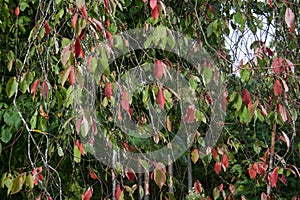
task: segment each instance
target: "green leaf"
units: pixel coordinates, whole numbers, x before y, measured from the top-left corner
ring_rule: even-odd
[[[1,131],[1,141],[5,143],[5,144],[9,142],[12,137],[12,129],[10,127],[2,126]]]
[[[211,81],[213,74],[213,73],[212,69],[211,69],[207,67],[205,69],[204,67],[203,74],[203,80],[206,85]]]
[[[58,154],[60,157],[64,156],[64,153],[61,147],[59,145],[58,150]]]
[[[216,186],[213,190],[213,197],[214,199],[218,199],[220,196],[220,192],[218,188]]]
[[[23,93],[26,93],[27,91],[29,92],[30,85],[33,81],[34,80],[35,72],[27,72],[24,77],[21,81],[20,83],[20,87]]]
[[[37,119],[38,113],[36,110],[32,117],[30,121],[31,128],[32,130],[36,129]]]
[[[244,106],[241,113],[239,115],[240,121],[245,123],[249,123],[251,120],[251,115],[247,107],[248,106]]]
[[[75,144],[74,146],[74,160],[76,163],[80,163],[81,161],[81,154],[79,149]]]
[[[21,191],[22,188],[26,178],[26,173],[23,173],[21,174],[14,179],[13,180],[11,192],[11,194],[15,194]]]
[[[165,172],[161,169],[155,169],[154,172],[154,180],[157,185],[161,190],[166,181],[166,176]]]
[[[246,68],[242,67],[244,68],[240,70],[241,79],[243,83],[246,83],[249,79],[250,75],[250,71]]]
[[[25,2],[23,0],[19,5],[21,11],[23,11],[28,7],[30,6]]]
[[[233,16],[233,18],[234,22],[239,24],[240,26],[240,27],[241,32],[244,28],[245,22],[244,15],[240,12],[236,12]]]
[[[30,189],[31,191],[34,187],[34,179],[31,173],[29,173],[26,178],[25,182],[26,186],[28,186]]]
[[[15,94],[17,85],[16,79],[15,77],[11,77],[8,81],[6,87],[6,91],[8,98],[10,98]]]
[[[20,127],[21,123],[21,118],[20,118],[18,113],[14,110],[7,110],[4,114],[3,116],[4,120],[5,123],[10,127],[15,127],[13,128],[18,129]]]
[[[79,9],[81,9],[85,3],[85,1],[83,0],[76,0],[76,5],[77,5]]]

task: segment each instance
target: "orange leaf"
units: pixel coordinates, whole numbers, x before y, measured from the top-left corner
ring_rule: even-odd
[[[105,94],[108,100],[109,99],[110,99],[112,95],[112,91],[111,84],[109,81],[105,86]]]
[[[158,17],[159,15],[159,7],[157,5],[153,8],[155,9],[152,9],[152,16],[155,21]]]
[[[31,94],[33,94],[34,95],[33,100],[35,98],[37,86],[39,84],[39,80],[38,79],[36,80],[35,81],[31,86]]]
[[[75,143],[75,144],[78,148],[79,149],[82,156],[84,156],[84,148],[81,142],[77,139]]]
[[[15,9],[15,11],[14,11],[16,16],[18,17],[20,13],[20,9],[18,5]]]
[[[82,200],[90,200],[91,196],[92,198],[93,188],[91,187],[89,187],[85,193],[80,196],[82,196]]]
[[[221,170],[221,163],[220,162],[216,162],[214,166],[214,171],[217,173],[215,174],[219,174]]]
[[[162,88],[159,88],[158,92],[156,96],[157,103],[160,105],[162,109],[164,109],[164,105],[166,101],[164,95],[163,96],[163,92]]]
[[[42,105],[40,105],[40,111],[42,116],[47,120],[49,120],[49,116],[47,114],[43,109]]]
[[[215,161],[218,161],[218,155],[215,149],[213,147],[211,151],[211,152]]]
[[[224,153],[221,160],[222,163],[225,168],[228,168],[229,164],[228,158],[226,154]]]
[[[249,168],[248,172],[251,179],[254,179],[256,176],[257,172],[254,168],[253,165]]]
[[[270,176],[271,185],[272,187],[276,187],[277,186],[278,176],[278,167],[276,167],[273,171]]]
[[[110,46],[113,46],[113,39],[112,34],[108,31],[106,29],[105,34],[106,32],[106,39],[107,39]]]
[[[91,170],[90,169],[89,174],[92,179],[97,179],[97,176],[93,170]]]
[[[274,91],[277,96],[281,96],[282,92],[282,86],[279,80],[276,80],[274,84]]]

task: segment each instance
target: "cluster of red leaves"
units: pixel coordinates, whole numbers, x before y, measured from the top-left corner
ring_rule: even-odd
[[[226,170],[229,166],[229,162],[227,154],[222,151],[224,150],[218,149],[218,152],[213,148],[211,151],[213,158],[216,162],[214,166],[214,172],[215,170],[216,174],[220,174],[222,167],[225,173]],[[221,160],[219,159],[219,155],[222,155]]]
[[[31,173],[32,173],[32,175],[34,179],[34,185],[38,185],[39,181],[43,181],[44,179],[43,175],[42,174],[42,167],[36,167],[38,168],[34,168]]]

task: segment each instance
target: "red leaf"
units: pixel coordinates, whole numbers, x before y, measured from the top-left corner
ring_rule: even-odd
[[[161,79],[165,69],[164,68],[164,63],[161,62],[163,61],[157,60],[156,59],[154,66],[154,76],[159,80]]]
[[[216,174],[219,174],[221,170],[221,165],[223,165],[219,162],[216,162],[214,166],[214,172],[215,170]]]
[[[191,106],[187,106],[189,107],[187,108],[185,116],[183,120],[184,123],[193,123],[195,118],[195,110],[193,105],[189,105]]]
[[[90,169],[89,174],[92,179],[97,179],[97,176],[93,170],[91,170]]]
[[[49,116],[47,114],[43,109],[42,105],[40,105],[40,109],[41,115],[42,116],[47,120],[49,120]]]
[[[248,107],[249,103],[251,103],[250,93],[247,89],[243,89],[242,92],[242,99],[244,103],[245,103]]]
[[[15,11],[14,11],[16,16],[18,17],[20,13],[20,9],[18,5],[15,9]]]
[[[111,23],[109,18],[107,18],[105,22],[105,25],[107,28],[111,26],[110,25]]]
[[[150,0],[150,5],[151,9],[154,9],[157,5],[157,0]]]
[[[291,31],[289,32],[292,32],[292,30],[295,24],[295,16],[291,8],[288,7],[286,10],[285,15],[285,21],[287,25],[287,26]]]
[[[49,196],[48,195],[47,200],[53,200],[51,196]]]
[[[38,168],[34,168],[31,173],[34,178],[34,185],[38,185],[39,181],[43,181],[44,179],[43,175],[41,174],[42,170],[42,167],[36,167]]]
[[[70,72],[68,76],[68,79],[71,85],[74,85],[75,83],[75,79],[74,66],[71,66]]]
[[[278,179],[278,167],[276,167],[273,171],[270,176],[271,185],[272,187],[276,187]]]
[[[76,12],[72,19],[71,24],[74,29],[76,29],[76,25],[77,19],[78,14]]]
[[[152,16],[155,21],[158,17],[159,15],[159,10],[158,6],[155,6],[153,10],[152,8]]]
[[[228,168],[229,164],[228,158],[226,154],[224,153],[221,160],[222,163],[225,168]]]
[[[46,35],[47,37],[50,33],[50,27],[48,22],[46,20],[44,23],[45,33],[46,31]]]
[[[215,161],[218,161],[218,155],[215,149],[213,147],[211,151],[211,152]]]
[[[281,96],[282,92],[282,86],[279,80],[276,80],[274,84],[274,92],[277,96]]]
[[[39,84],[39,80],[38,79],[36,80],[35,81],[31,86],[31,94],[33,94],[34,95],[33,100],[35,98],[37,86]]]
[[[200,194],[202,192],[202,188],[200,183],[198,179],[197,181],[194,182],[194,189],[196,193],[196,194]]]
[[[146,4],[147,0],[142,0],[144,4],[145,2]]]
[[[274,69],[275,74],[279,75],[282,69],[282,59],[283,58],[279,57],[275,59],[274,58],[272,65],[273,71]]]
[[[115,199],[118,200],[119,200],[122,190],[120,188],[120,184],[117,184],[116,188],[114,192]]]
[[[46,81],[43,81],[42,85],[40,87],[42,94],[43,98],[46,99],[47,97],[47,96],[49,89],[48,85]]]
[[[223,184],[224,183],[220,184],[219,189],[219,191],[222,191],[223,189]]]
[[[84,57],[84,53],[80,43],[80,41],[78,37],[75,42],[74,52],[75,56],[75,58],[78,58],[80,55],[83,59]]]
[[[273,0],[268,0],[268,2],[271,8],[273,8],[272,1]]]
[[[89,187],[85,193],[80,196],[82,196],[82,200],[90,200],[91,196],[92,198],[93,188],[91,187]]]
[[[253,165],[249,168],[248,172],[251,179],[254,179],[256,177],[257,173],[256,168],[255,170],[254,165]]]
[[[77,139],[75,143],[75,144],[78,148],[79,149],[82,156],[84,156],[84,148],[81,142]]]
[[[135,180],[135,171],[134,173],[133,169],[129,168],[126,168],[126,176],[128,179],[129,180],[132,182]]]
[[[130,114],[129,111],[130,107],[129,103],[131,102],[129,102],[130,100],[128,92],[126,90],[122,91],[121,102],[121,104],[122,108]]]
[[[110,99],[112,95],[112,91],[111,84],[109,81],[105,86],[105,94],[108,100],[109,99]]]
[[[163,92],[162,88],[159,88],[158,92],[156,96],[157,103],[160,105],[162,109],[164,109],[164,105],[166,101],[164,95],[163,96]]]
[[[105,33],[106,33],[106,37],[110,46],[113,46],[113,38],[110,32],[106,30]]]
[[[86,9],[85,2],[82,7],[81,6],[80,10],[84,18],[87,19],[88,17]]]
[[[284,182],[284,185],[287,185],[287,181],[284,175],[282,173],[281,179],[280,179],[283,184]]]
[[[272,57],[273,56],[273,52],[270,48],[266,48],[266,49],[268,56]]]
[[[212,14],[215,14],[214,7],[211,5],[209,5],[209,9]]]

